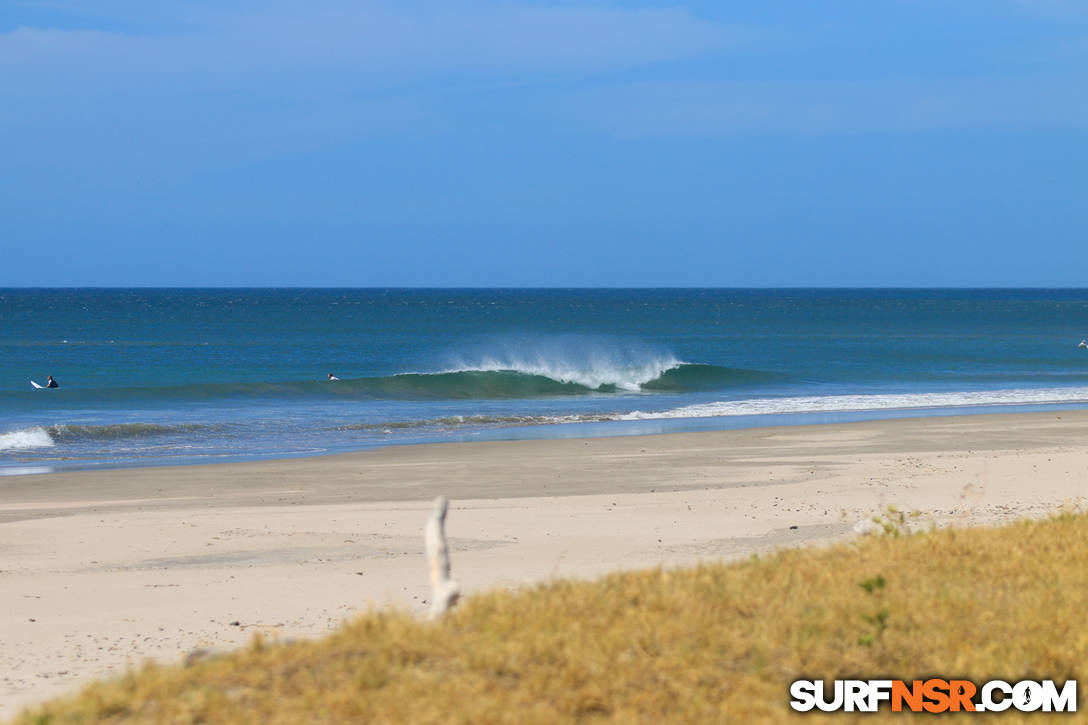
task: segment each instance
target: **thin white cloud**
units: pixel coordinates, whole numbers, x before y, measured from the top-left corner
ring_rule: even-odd
[[[1081,76],[1062,79],[990,79],[982,81],[950,81],[818,84],[695,83],[691,82],[635,83],[594,90],[593,94],[567,99],[579,120],[620,136],[700,135],[715,136],[743,133],[835,133],[899,131],[908,132],[947,128],[1010,126],[1088,127],[1088,77]]]
[[[467,3],[355,3],[317,0],[304,4],[284,2],[163,5],[141,13],[138,8],[113,5],[115,16],[100,21],[98,29],[19,28],[0,35],[0,130],[22,156],[118,152],[129,157],[172,157],[181,163],[214,152],[234,158],[313,147],[317,139],[331,143],[403,124],[427,123],[441,101],[432,93],[453,81],[471,83],[536,77],[576,77],[688,58],[755,41],[757,33],[702,20],[681,9],[638,9]],[[413,91],[413,85],[430,85],[431,93]]]
[[[347,76],[396,77],[418,73],[556,73],[613,70],[696,56],[750,41],[753,32],[701,20],[682,9],[619,9],[517,5],[441,5],[422,12],[406,12],[398,6],[342,4],[307,7],[294,12],[273,3],[250,13],[226,11],[171,31],[145,34],[40,28],[22,28],[0,35],[0,67],[17,65],[31,73],[36,65],[75,62],[100,66],[99,70],[125,76],[161,72],[171,75],[187,69],[195,73],[250,74],[288,69],[334,69]]]
[[[272,15],[260,18],[251,28],[268,43],[275,42],[296,57],[318,58],[323,62],[361,60],[394,72],[480,70],[506,72],[545,72],[592,71],[628,67],[694,56],[727,47],[735,31],[693,17],[683,9],[635,10],[505,5],[438,9],[409,16],[384,10],[344,10],[291,17]]]
[[[892,0],[895,5],[913,10],[922,10],[939,17],[993,18],[998,17],[1043,17],[1052,18],[1088,14],[1088,3],[1083,0],[957,0],[953,3],[946,0]]]
[[[1037,14],[1042,14],[1052,16],[1057,16],[1088,13],[1088,3],[1083,0],[1012,0],[1013,4],[1019,8]]]

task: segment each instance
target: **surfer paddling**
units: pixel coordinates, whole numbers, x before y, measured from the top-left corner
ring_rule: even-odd
[[[338,381],[341,379],[331,374],[333,373],[329,373],[328,376],[328,380],[331,381]]]

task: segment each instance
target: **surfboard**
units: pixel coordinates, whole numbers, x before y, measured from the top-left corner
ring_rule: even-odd
[[[32,380],[31,379],[30,384],[36,389],[45,389],[45,386],[43,386]]]

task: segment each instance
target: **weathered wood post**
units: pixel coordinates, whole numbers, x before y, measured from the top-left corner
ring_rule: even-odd
[[[428,619],[436,619],[454,605],[459,597],[459,584],[450,577],[450,566],[449,551],[445,531],[445,520],[448,508],[448,500],[443,495],[434,500],[434,507],[424,527],[425,550],[428,561],[432,594],[431,603]]]

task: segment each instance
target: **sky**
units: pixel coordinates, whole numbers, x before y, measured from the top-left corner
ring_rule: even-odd
[[[0,5],[0,286],[710,286],[1088,286],[1088,0],[852,0],[670,3],[281,0],[47,0],[1,0]]]

